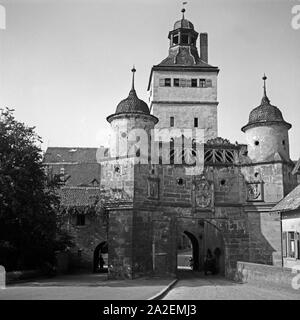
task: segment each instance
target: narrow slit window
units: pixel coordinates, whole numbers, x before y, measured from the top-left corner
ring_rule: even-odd
[[[198,118],[194,118],[194,127],[197,128],[198,126]]]
[[[174,117],[170,117],[170,127],[174,127]]]

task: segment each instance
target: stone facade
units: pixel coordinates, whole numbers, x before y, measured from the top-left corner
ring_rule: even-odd
[[[281,229],[280,214],[272,212],[271,208],[298,184],[293,172],[294,165],[289,156],[289,124],[285,122],[279,109],[271,105],[265,90],[261,105],[251,112],[248,124],[242,129],[246,135],[247,145],[231,143],[225,139],[218,137],[217,122],[217,78],[219,69],[208,64],[207,49],[207,35],[203,36],[200,56],[195,45],[198,35],[191,23],[183,17],[169,34],[170,43],[169,56],[160,63],[152,68],[149,81],[150,111],[144,102],[138,98],[133,85],[128,97],[120,102],[115,113],[107,118],[114,133],[109,152],[100,152],[102,157],[94,156],[101,165],[99,176],[99,204],[99,218],[102,212],[108,220],[105,226],[100,218],[88,219],[86,225],[75,228],[69,220],[69,229],[76,238],[77,247],[82,247],[81,256],[87,265],[91,262],[97,244],[108,241],[108,275],[112,279],[134,278],[147,275],[175,275],[177,270],[177,244],[184,233],[191,241],[195,270],[203,270],[205,256],[208,249],[214,253],[218,252],[219,272],[234,279],[238,260],[242,261],[282,266]],[[197,164],[152,162],[154,157],[163,158],[159,143],[170,143],[170,137],[159,142],[152,133],[156,129],[178,130],[194,128],[205,130],[204,139],[201,144],[203,167],[198,168]],[[146,139],[141,139],[139,130],[143,130]],[[169,159],[171,154],[169,149],[163,155]]]

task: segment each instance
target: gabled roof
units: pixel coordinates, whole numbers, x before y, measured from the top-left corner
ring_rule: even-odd
[[[300,176],[300,158],[298,161],[294,161],[295,165],[295,166],[292,173],[294,175],[299,174]]]
[[[73,147],[75,148],[69,147],[71,148],[63,147],[48,147],[44,156],[44,158],[43,162],[46,163],[60,163],[64,162],[71,163],[95,163],[97,162],[96,155],[98,149],[96,148],[79,148]]]
[[[296,188],[283,199],[271,210],[274,211],[279,211],[281,212],[292,211],[296,210],[300,208],[300,186],[299,184]]]

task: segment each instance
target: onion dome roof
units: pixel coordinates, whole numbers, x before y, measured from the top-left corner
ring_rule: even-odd
[[[268,78],[264,75],[263,79],[264,81],[264,95],[261,101],[261,104],[250,112],[248,124],[242,128],[242,132],[243,130],[245,132],[248,128],[256,126],[265,125],[275,124],[279,124],[289,127],[287,128],[291,128],[291,125],[284,120],[282,113],[278,107],[271,105],[269,98],[267,97],[265,80]]]
[[[128,113],[135,113],[150,114],[150,111],[147,104],[143,100],[139,99],[134,88],[134,75],[136,71],[136,69],[134,68],[131,70],[133,74],[132,79],[132,87],[127,98],[122,100],[117,106],[115,114]]]

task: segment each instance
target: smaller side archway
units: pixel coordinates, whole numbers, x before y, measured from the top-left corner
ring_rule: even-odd
[[[107,272],[107,268],[105,268],[105,260],[103,256],[108,254],[108,245],[107,241],[103,241],[98,245],[97,246],[94,251],[93,264],[93,271],[94,273],[103,272]]]
[[[195,235],[192,233],[188,231],[184,231],[183,233],[188,237],[192,245],[192,253],[193,265],[192,270],[195,271],[199,271],[199,243]]]

